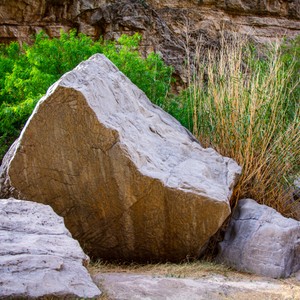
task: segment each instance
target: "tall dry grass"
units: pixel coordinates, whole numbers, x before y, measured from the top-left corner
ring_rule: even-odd
[[[233,37],[229,39],[222,38],[221,47],[217,50],[211,50],[204,53],[199,42],[196,48],[194,59],[188,59],[189,87],[182,97],[187,104],[185,108],[189,117],[190,126],[193,132],[205,147],[213,147],[223,155],[234,158],[243,168],[242,175],[233,193],[232,202],[233,207],[240,198],[250,197],[274,208],[285,215],[292,216],[295,212],[295,203],[292,203],[290,187],[300,168],[300,139],[299,122],[300,118],[299,99],[295,98],[295,88],[299,87],[299,83],[292,80],[296,76],[293,62],[288,68],[282,62],[279,44],[273,45],[264,57],[259,57],[255,48],[241,38]]]

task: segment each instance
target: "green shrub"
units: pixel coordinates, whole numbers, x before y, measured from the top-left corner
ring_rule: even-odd
[[[63,74],[72,69],[82,61],[87,59],[95,53],[103,53],[126,75],[139,87],[140,87],[153,102],[162,105],[170,86],[172,68],[166,66],[158,54],[152,53],[146,58],[142,58],[137,49],[141,38],[138,34],[131,36],[122,35],[118,41],[94,41],[89,37],[83,34],[78,34],[73,29],[69,33],[61,32],[60,38],[50,39],[43,31],[36,35],[35,40],[32,46],[24,44],[21,49],[17,42],[6,46],[0,44],[0,160],[9,146],[18,135],[39,99],[53,83],[59,79]]]
[[[300,86],[299,82],[300,74],[300,35],[299,35],[293,39],[284,41],[281,46],[281,54],[280,58],[283,63],[283,67],[291,72],[290,81],[288,83],[291,95],[291,99],[293,99],[289,104],[289,111],[292,117],[297,105],[299,110],[300,100]]]

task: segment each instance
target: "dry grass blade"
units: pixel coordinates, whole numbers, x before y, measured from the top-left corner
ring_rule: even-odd
[[[294,96],[292,92],[300,82],[292,83],[293,64],[288,68],[284,67],[281,57],[279,45],[274,45],[268,53],[268,57],[261,58],[256,55],[246,41],[236,37],[229,40],[223,38],[221,47],[216,51],[211,50],[203,56],[200,45],[196,50],[194,61],[188,60],[193,66],[187,65],[189,70],[195,70],[194,74],[190,74],[189,91],[186,95],[186,101],[191,104],[190,110],[193,132],[205,147],[211,146],[224,155],[234,158],[243,168],[243,173],[238,184],[235,189],[232,200],[233,206],[241,198],[249,197],[273,207],[288,216],[294,215],[293,206],[288,204],[291,200],[289,187],[299,172],[300,150],[300,135],[299,122],[300,118],[299,101]]]
[[[211,273],[218,274],[226,276],[231,272],[230,268],[223,265],[204,261],[197,261],[177,264],[173,263],[143,264],[138,264],[134,263],[130,264],[120,263],[112,263],[100,261],[91,264],[89,267],[91,274],[104,273],[127,273],[146,274],[156,276],[160,276],[182,278],[188,277],[199,278],[206,276]]]

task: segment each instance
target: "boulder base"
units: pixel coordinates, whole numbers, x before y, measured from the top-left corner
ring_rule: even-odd
[[[217,260],[222,263],[225,263],[241,271],[246,271],[274,278],[287,277],[300,269],[300,222],[293,219],[289,219],[284,217],[273,209],[264,205],[260,205],[252,199],[242,199],[233,214],[230,224],[225,235],[224,241],[220,243],[220,252]]]
[[[55,214],[51,207],[32,202],[12,199],[6,200],[0,199],[0,298],[34,298],[46,296],[57,297],[95,298],[101,294],[83,265],[88,262],[88,258],[81,249],[79,243],[72,238],[69,232],[64,225],[63,219]]]
[[[5,157],[0,171],[1,191],[2,197],[14,196],[51,205],[56,212],[65,218],[66,226],[89,254],[96,258],[148,261],[159,261],[166,260],[179,261],[188,257],[196,257],[210,237],[216,232],[230,213],[229,199],[240,168],[233,160],[222,156],[212,149],[203,149],[197,140],[171,116],[150,102],[142,91],[132,84],[107,58],[99,54],[80,64],[77,68],[63,76],[40,101],[20,136]]]

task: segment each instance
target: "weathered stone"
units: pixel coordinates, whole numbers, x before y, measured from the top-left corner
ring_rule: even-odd
[[[293,190],[293,196],[295,201],[299,200],[300,198],[300,177],[299,177],[294,181]]]
[[[219,262],[225,263],[239,270],[252,272],[257,274],[276,278],[289,276],[300,269],[300,222],[290,218],[285,218],[273,209],[264,205],[260,205],[251,199],[244,199],[239,201],[239,204],[234,212],[228,228],[226,232],[224,241],[220,243],[220,252],[217,258]]]
[[[0,5],[0,42],[5,42],[13,40],[30,41],[31,35],[42,28],[51,36],[58,36],[60,27],[66,30],[73,28],[97,38],[101,35],[106,39],[118,38],[122,33],[140,32],[143,36],[142,51],[146,53],[153,50],[161,53],[166,63],[173,65],[178,74],[182,75],[185,71],[183,67],[185,58],[186,32],[196,39],[200,37],[203,43],[210,45],[216,44],[220,36],[220,31],[231,32],[237,32],[248,35],[261,42],[269,41],[284,36],[293,37],[300,33],[300,4],[299,0],[282,1],[278,0],[271,1],[229,0],[224,1],[208,0],[197,1],[193,0],[171,0],[167,1],[147,0],[71,0],[58,1],[42,0],[1,0]]]
[[[79,243],[72,238],[69,232],[64,225],[63,219],[55,214],[51,207],[44,205],[32,202],[13,199],[6,200],[0,199],[0,298],[18,297],[31,298],[46,296],[93,298],[101,294],[83,265],[88,262],[88,258],[81,249]]]
[[[150,102],[142,91],[134,85],[103,55],[98,54],[65,75],[53,86],[39,103],[20,136],[4,159],[0,169],[1,193],[4,198],[12,196],[33,200],[51,205],[57,213],[65,218],[66,225],[73,235],[91,255],[108,259],[161,260],[181,260],[189,256],[196,257],[206,242],[218,229],[230,213],[229,199],[240,168],[232,159],[223,157],[212,149],[203,149],[197,140],[171,116]]]
[[[198,278],[176,278],[177,276],[172,273],[166,277],[159,275],[131,274],[127,269],[126,273],[101,273],[94,276],[94,280],[106,291],[106,295],[111,299],[119,299],[142,300],[146,299],[161,300],[187,300],[206,300],[210,299],[217,300],[253,300],[260,299],[277,300],[300,299],[300,285],[267,278],[258,278],[254,276],[250,276],[246,277],[240,274],[234,274],[231,272],[225,276],[215,274],[211,269],[208,274],[204,274]],[[196,268],[195,273],[200,272]]]

